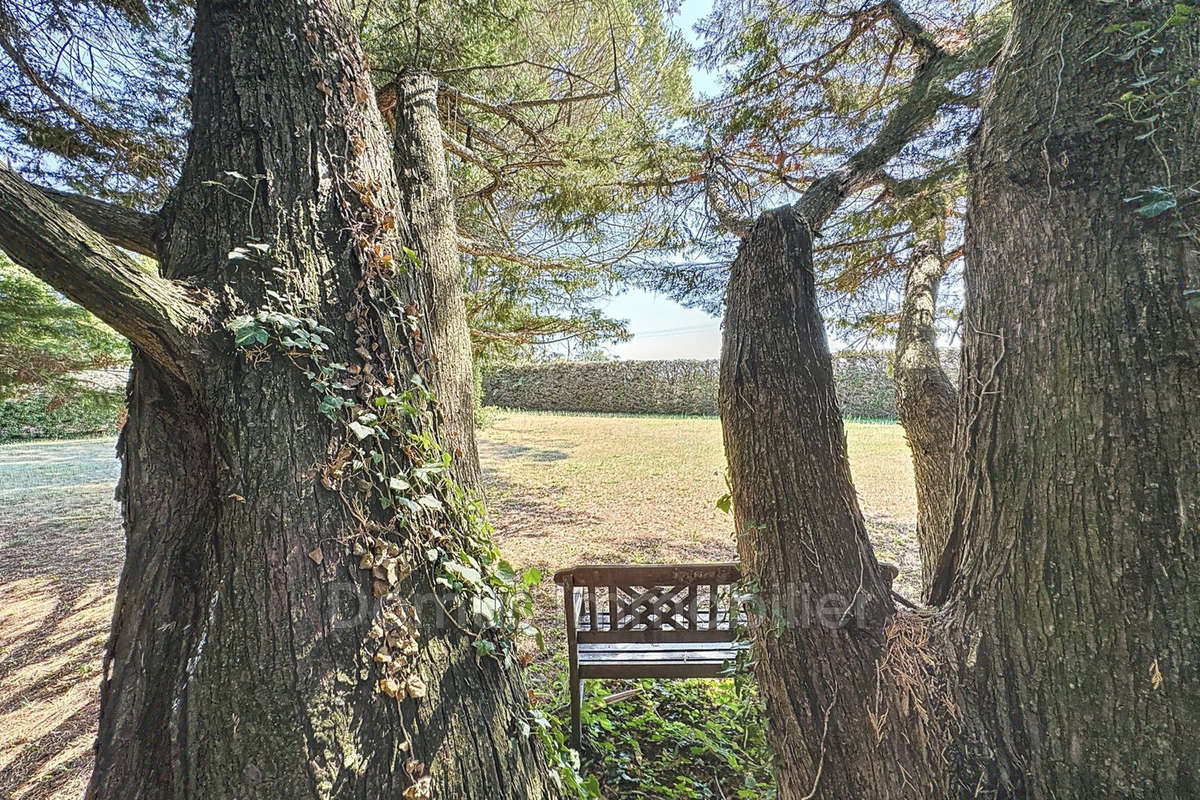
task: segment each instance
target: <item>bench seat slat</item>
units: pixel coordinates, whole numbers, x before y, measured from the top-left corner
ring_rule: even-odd
[[[664,654],[696,652],[719,652],[742,649],[749,645],[745,641],[709,643],[692,641],[688,642],[681,641],[654,643],[634,643],[626,640],[618,643],[582,643],[578,645],[581,660],[585,658],[584,654],[635,653],[660,653]]]
[[[718,677],[724,674],[728,665],[746,645],[739,643],[716,646],[693,643],[667,643],[648,645],[624,644],[581,644],[578,651],[580,678],[661,677]]]

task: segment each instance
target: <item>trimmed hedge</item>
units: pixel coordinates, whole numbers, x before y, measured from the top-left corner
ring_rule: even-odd
[[[654,361],[568,362],[529,363],[495,368],[483,376],[483,396],[485,405],[534,410],[618,413],[648,413],[702,415],[717,415],[718,362],[714,360],[664,360]],[[894,391],[889,363],[891,352],[847,352],[834,355],[835,386],[846,417],[896,419]],[[957,371],[957,352],[945,360],[953,381]]]
[[[0,442],[19,440],[71,438],[116,434],[124,419],[124,393],[86,392],[68,399],[57,398],[46,394],[33,394],[22,397],[0,400]]]

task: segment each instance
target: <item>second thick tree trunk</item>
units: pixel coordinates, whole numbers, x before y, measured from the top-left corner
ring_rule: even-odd
[[[924,622],[910,615],[894,621],[890,575],[879,567],[868,538],[850,475],[840,406],[834,391],[831,360],[816,303],[810,234],[800,216],[787,207],[763,214],[748,233],[731,268],[721,366],[719,399],[726,452],[730,470],[738,546],[747,583],[755,598],[754,626],[756,672],[769,717],[769,736],[779,764],[779,796],[784,800],[807,798],[917,798],[938,796],[946,790],[935,732],[921,720],[920,703],[927,700],[920,675],[905,675],[910,659],[922,657],[906,641],[922,639]],[[896,688],[895,673],[880,666],[887,652],[902,678],[914,679],[918,695]]]
[[[193,48],[192,127],[187,162],[170,206],[160,262],[164,275],[207,290],[217,325],[196,332],[194,353],[178,374],[135,352],[121,486],[128,541],[102,690],[100,730],[89,798],[178,798],[555,798],[539,743],[520,733],[525,693],[515,668],[475,654],[476,624],[466,617],[447,619],[441,605],[462,602],[439,584],[448,567],[487,557],[487,542],[440,472],[437,416],[424,407],[422,384],[437,392],[438,376],[458,372],[460,352],[435,353],[435,292],[409,250],[441,253],[443,243],[423,244],[420,238],[445,223],[411,186],[402,201],[364,59],[340,3],[331,0],[198,3]],[[235,346],[234,331],[255,313],[269,337]],[[404,170],[403,181],[423,180],[420,171]],[[394,422],[377,430],[369,414]],[[461,446],[463,462],[474,458],[473,447]],[[411,510],[393,498],[408,494]],[[318,330],[324,351],[308,336]]]

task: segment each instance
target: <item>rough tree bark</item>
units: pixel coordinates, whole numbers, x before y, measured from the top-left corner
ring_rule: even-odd
[[[925,622],[911,618],[894,625],[891,585],[896,569],[879,566],[867,536],[849,473],[840,409],[832,385],[832,367],[814,291],[812,239],[847,196],[881,180],[884,166],[947,105],[967,102],[950,88],[955,76],[987,62],[1000,44],[992,37],[959,54],[942,49],[895,3],[886,4],[920,59],[911,84],[890,112],[874,138],[839,167],[814,181],[795,205],[768,212],[753,224],[733,217],[719,202],[712,203],[724,226],[744,237],[728,285],[719,399],[741,557],[752,588],[766,605],[754,622],[756,669],[769,716],[769,737],[777,756],[780,797],[784,800],[818,797],[916,798],[945,795],[949,779],[939,747],[949,728],[928,722],[937,675],[916,681],[904,669],[929,660],[920,650],[928,636]]]
[[[470,337],[463,297],[463,272],[459,253],[453,194],[447,171],[442,129],[437,104],[439,81],[430,74],[404,75],[391,85],[397,101],[391,112],[395,141],[395,165],[400,184],[401,209],[411,219],[424,276],[429,279],[431,302],[429,335],[437,355],[438,392],[443,413],[440,432],[449,450],[460,457],[458,472],[460,481],[478,491],[483,490],[474,429],[474,378]]]
[[[939,284],[945,272],[943,216],[931,214],[917,222],[906,278],[896,342],[894,373],[897,412],[912,454],[918,513],[917,536],[921,560],[921,595],[927,601],[936,568],[949,536],[951,501],[951,470],[957,399],[955,388],[943,370],[937,344],[936,313]]]
[[[518,732],[525,694],[515,670],[475,656],[472,632],[447,623],[437,612],[431,549],[443,560],[470,546],[469,526],[446,483],[430,478],[430,503],[399,515],[380,500],[391,490],[363,489],[373,473],[350,455],[372,448],[385,466],[410,476],[429,456],[421,437],[438,433],[437,409],[403,412],[408,434],[354,436],[350,416],[384,407],[419,375],[435,390],[431,283],[405,254],[422,248],[432,208],[399,193],[393,160],[352,23],[337,0],[198,2],[192,54],[192,128],[181,180],[157,224],[160,277],[150,276],[13,173],[0,173],[0,247],[130,337],[134,350],[128,420],[120,441],[127,548],[105,665],[91,798],[368,798],[399,797],[536,798],[557,796],[538,746]],[[277,341],[240,351],[226,326],[266,309],[318,324],[338,386],[315,389],[298,346]],[[346,404],[341,413],[323,414],[317,406],[331,394]],[[389,565],[364,570],[353,548]]]
[[[1200,23],[1166,34],[1162,55],[1123,56],[1138,41],[1128,24],[1142,18],[1155,30],[1171,15],[1172,3],[1082,3],[1063,0],[1016,2],[1014,22],[979,129],[971,168],[960,442],[965,449],[957,479],[952,542],[935,592],[960,639],[962,680],[972,699],[971,730],[992,749],[1001,779],[1036,797],[1190,797],[1200,794],[1200,584],[1200,322],[1181,292],[1200,278],[1195,236],[1183,237],[1174,213],[1145,220],[1128,200],[1156,183],[1178,192],[1200,180],[1200,86],[1195,85]],[[1151,76],[1167,96],[1156,106],[1158,135],[1138,139],[1145,129],[1129,121],[1096,122],[1132,85]],[[1195,231],[1195,202],[1182,213]]]
[[[1103,52],[1105,36],[1144,13],[1170,13],[1166,4],[1135,5],[1020,1],[983,118],[974,159],[967,251],[967,320],[952,533],[933,587],[936,614],[889,613],[847,474],[841,423],[833,406],[823,333],[812,296],[810,243],[801,208],[769,212],[753,226],[732,268],[722,369],[721,406],[741,550],[752,582],[769,609],[787,608],[823,591],[858,597],[866,609],[852,624],[825,629],[800,614],[776,632],[770,613],[755,622],[757,664],[779,758],[780,798],[1077,797],[1187,798],[1200,792],[1200,741],[1192,734],[1200,720],[1200,535],[1200,323],[1182,293],[1200,277],[1195,244],[1169,215],[1147,221],[1126,201],[1166,172],[1175,191],[1194,183],[1200,163],[1200,128],[1193,114],[1200,88],[1185,82],[1196,62],[1196,27],[1163,50],[1154,68],[1178,78],[1159,111],[1173,138],[1150,142],[1135,125],[1097,126],[1101,110],[1142,77],[1120,47]]]
[[[777,756],[780,799],[940,797],[939,750],[922,724],[909,725],[892,699],[890,672],[879,667],[889,644],[888,623],[894,612],[890,592],[893,575],[876,563],[851,480],[840,407],[833,387],[832,364],[816,302],[810,233],[791,206],[762,214],[750,230],[731,268],[721,362],[719,400],[742,569],[761,606],[753,617],[756,671],[768,713],[769,739]]]

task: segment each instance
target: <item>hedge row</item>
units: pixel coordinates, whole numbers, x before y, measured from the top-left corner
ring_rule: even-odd
[[[124,393],[88,392],[68,399],[59,398],[44,394],[36,394],[0,400],[0,442],[18,440],[70,438],[116,434],[124,418]]]
[[[483,398],[486,405],[535,410],[622,413],[651,413],[705,415],[717,415],[718,362],[714,360],[664,360],[654,361],[568,362],[532,363],[495,368],[483,376]],[[893,420],[896,416],[894,390],[889,366],[890,352],[843,352],[834,356],[835,385],[845,416]],[[946,364],[955,374],[957,353]]]

